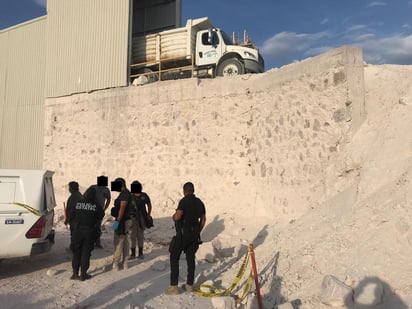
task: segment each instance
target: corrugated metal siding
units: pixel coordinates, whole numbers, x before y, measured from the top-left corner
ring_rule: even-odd
[[[46,58],[46,16],[38,19],[8,29],[2,32],[0,38],[0,55],[2,60],[0,64],[1,70],[0,84],[2,88],[0,92],[2,98],[0,102],[0,168],[43,168],[44,106],[45,72]]]
[[[128,58],[129,22],[130,0],[72,0],[68,1],[54,0],[48,0],[48,6],[47,57],[48,61],[47,68],[46,97],[55,97],[69,95],[74,93],[85,92],[112,87],[128,86]]]
[[[6,83],[7,61],[7,42],[8,34],[9,33],[0,31],[0,152],[3,147],[2,146],[2,133],[4,113],[5,100],[6,88]],[[0,153],[0,167],[1,165],[1,151]]]

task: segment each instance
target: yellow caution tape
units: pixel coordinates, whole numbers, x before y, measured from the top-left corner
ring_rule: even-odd
[[[227,296],[231,294],[234,288],[238,285],[244,274],[246,270],[249,260],[249,252],[248,252],[245,257],[237,274],[230,287],[224,290],[219,289],[211,285],[203,284],[193,292],[199,296],[208,297],[212,297]],[[252,281],[250,280],[251,276],[252,275],[250,275],[246,285],[243,292],[242,299],[243,300],[250,288],[251,284]],[[210,292],[205,292],[200,289],[202,288],[206,288],[210,290]]]
[[[241,297],[236,300],[236,303],[239,305],[245,298],[249,292],[251,288],[253,281],[253,275],[252,270],[251,268],[249,276],[247,280],[244,289],[243,287],[243,292]]]
[[[39,210],[35,209],[32,207],[28,205],[21,203],[8,203],[10,204],[25,208],[27,210],[35,215],[40,216],[41,216],[41,214]]]

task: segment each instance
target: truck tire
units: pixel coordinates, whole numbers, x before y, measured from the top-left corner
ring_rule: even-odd
[[[150,83],[155,82],[159,80],[158,74],[153,72],[150,68],[143,68],[138,70],[137,74],[145,74],[141,76],[147,80],[147,83]],[[151,73],[153,74],[150,74]]]
[[[235,58],[231,58],[226,60],[225,60],[218,66],[217,73],[218,76],[232,76],[244,74],[244,68],[243,64],[237,59]]]

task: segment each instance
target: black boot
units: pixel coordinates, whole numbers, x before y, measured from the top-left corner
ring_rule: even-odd
[[[78,272],[79,274],[79,270],[77,270],[77,271],[73,269],[73,273],[71,277],[69,278],[72,280],[79,280],[80,278]]]
[[[131,248],[131,254],[130,259],[135,259],[136,257],[136,248]]]
[[[143,253],[143,247],[139,247],[139,252],[138,256],[141,260],[142,259],[144,258]]]
[[[80,281],[84,281],[90,279],[92,276],[90,274],[84,273],[82,272],[80,276]]]

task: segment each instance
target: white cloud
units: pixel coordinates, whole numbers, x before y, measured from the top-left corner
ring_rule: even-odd
[[[359,24],[361,25],[355,25],[347,28],[346,31],[349,32],[357,31],[366,29],[368,27],[365,25]]]
[[[47,6],[47,0],[34,0],[34,3],[44,8],[48,7]]]
[[[367,62],[374,64],[412,64],[412,35],[407,36],[399,35],[394,36],[382,38],[372,40],[368,40],[357,44],[356,45],[362,48],[364,52],[364,57]]]
[[[352,37],[352,40],[356,42],[364,41],[373,39],[375,36],[375,34],[371,33],[362,33],[364,34],[357,35]]]
[[[378,6],[386,6],[387,4],[386,2],[382,1],[374,1],[369,3],[365,6],[368,8]]]
[[[262,53],[267,57],[274,58],[282,58],[284,59],[290,57],[291,52],[292,53],[305,51],[318,42],[322,39],[327,37],[329,35],[325,32],[321,32],[312,34],[302,33],[301,34],[293,32],[282,32],[273,36],[269,39],[265,41],[260,49]]]
[[[322,20],[320,24],[323,25],[329,22],[329,20],[330,19],[326,18]]]
[[[328,51],[337,47],[329,46],[320,46],[322,47],[317,47],[308,49],[304,54],[306,56],[311,57],[319,55]]]
[[[346,33],[339,38],[336,38],[339,43],[339,41],[347,43],[352,44],[352,42],[357,42],[361,41],[370,40],[374,38],[375,37],[375,33],[374,28],[369,26],[360,24],[361,25],[356,25],[346,28],[345,32]]]
[[[345,45],[350,45],[362,48],[365,61],[372,64],[393,64],[412,65],[412,34],[405,35],[399,34],[386,37],[377,37],[377,35],[371,32],[359,33],[357,35],[343,36],[326,32],[322,32],[310,34],[306,33],[285,32],[281,32],[266,40],[260,48],[261,53],[268,63],[274,62],[280,65],[291,63],[297,59],[302,60],[307,57],[315,56]]]

